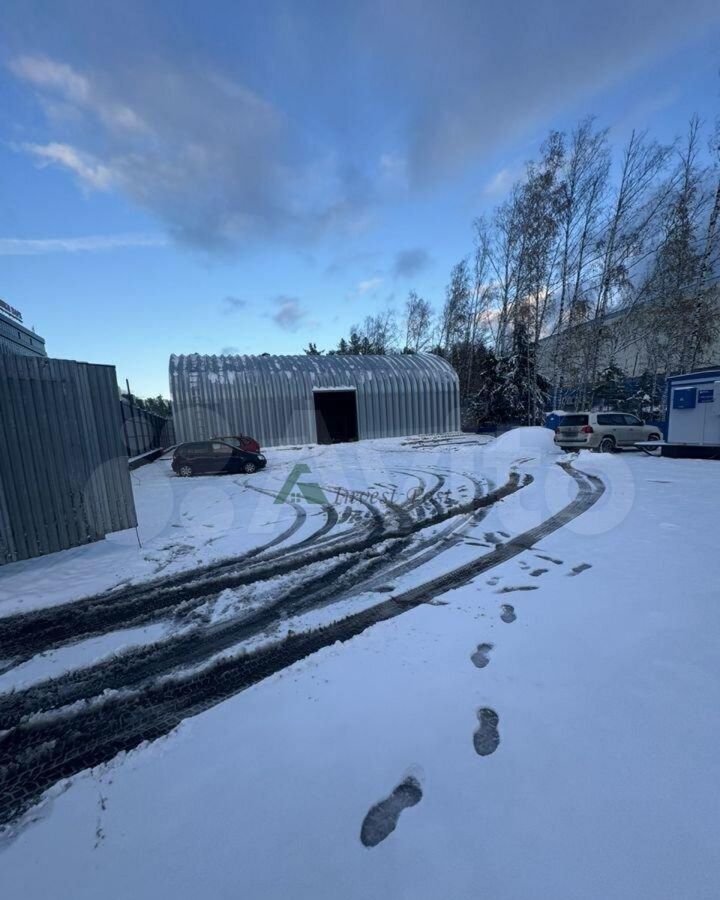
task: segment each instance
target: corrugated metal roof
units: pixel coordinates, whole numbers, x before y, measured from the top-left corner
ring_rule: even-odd
[[[253,356],[206,356],[193,354],[171,356],[169,369],[178,440],[201,440],[218,434],[249,433],[268,446],[317,440],[313,391],[344,388],[356,391],[359,438],[368,438],[459,430],[459,395],[457,374],[449,363],[433,354]]]

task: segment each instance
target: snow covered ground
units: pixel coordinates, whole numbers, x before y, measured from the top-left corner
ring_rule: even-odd
[[[423,446],[422,464],[441,465],[461,454],[472,470],[477,464],[476,457],[486,437],[459,437],[455,441],[409,438],[329,446],[308,446],[268,450],[269,468],[250,476],[205,476],[182,480],[172,473],[169,456],[131,472],[139,525],[137,529],[111,534],[103,541],[40,558],[4,566],[0,572],[0,617],[46,605],[71,600],[117,586],[131,584],[162,575],[170,575],[242,553],[264,543],[299,523],[293,505],[274,502],[295,465],[307,466],[311,471],[300,475],[301,482],[319,482],[325,489],[329,503],[346,506],[344,495],[338,500],[334,487],[368,491],[401,498],[418,487],[418,478],[403,471],[416,460],[419,444]],[[302,522],[286,543],[296,542],[314,530],[324,511],[318,505],[302,504]]]
[[[396,599],[408,607],[346,640],[326,646],[190,717],[164,736],[59,782],[7,829],[0,854],[3,895],[12,898],[298,898],[599,898],[715,898],[720,872],[718,782],[720,667],[720,555],[718,551],[719,468],[712,462],[579,454],[573,468],[602,480],[586,511],[532,543],[521,538],[582,498],[592,484],[561,469],[546,431],[520,429],[484,446],[473,438],[400,440],[277,452],[267,471],[251,478],[172,479],[162,461],[135,472],[142,550],[124,534],[99,544],[0,570],[0,615],[54,607],[118,583],[181,573],[248,550],[298,527],[271,551],[278,554],[327,525],[327,508],[298,502],[306,516],[254,488],[278,492],[297,461],[310,466],[303,480],[361,491],[395,489],[393,508],[379,500],[337,501],[338,521],[303,546],[308,554],[338,533],[341,548],[369,527],[375,505],[405,533],[370,545],[357,568],[336,572],[337,559],[319,559],[308,568],[324,589],[336,588],[331,604],[293,605],[290,615],[248,642],[258,647]],[[0,708],[13,686],[27,688],[125,648],[176,637],[186,627],[171,609],[149,621],[54,646],[7,669],[0,682]],[[258,586],[231,587],[201,608],[198,645],[243,614],[313,589],[301,564]],[[76,707],[46,712],[0,737],[0,764],[7,740],[42,740],[43,728],[74,727]],[[461,573],[485,556],[492,564],[468,581],[458,577],[413,606],[412,593],[452,572]],[[467,512],[468,501],[507,483],[514,469],[522,486],[483,509]],[[396,802],[371,811],[407,779],[413,779]],[[380,835],[374,847],[361,843],[361,827],[364,834]],[[203,662],[234,657],[234,645]],[[90,701],[113,712],[113,696]]]

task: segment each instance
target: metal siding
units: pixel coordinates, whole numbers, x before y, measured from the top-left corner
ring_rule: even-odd
[[[123,399],[119,401],[122,421],[123,442],[127,455],[132,458],[143,454],[155,449],[170,447],[175,443],[173,424],[173,420],[151,412]]]
[[[266,447],[317,441],[314,413],[313,389],[349,388],[356,390],[359,438],[371,438],[459,430],[459,388],[457,375],[445,360],[429,354],[396,354],[384,356],[202,356],[195,354],[171,356],[169,369],[177,441],[202,440],[221,433],[250,433]]]
[[[28,558],[100,539],[107,533],[137,525],[123,438],[114,367],[43,358],[0,354],[0,523],[3,533],[0,542],[0,564]]]
[[[29,477],[25,468],[27,464],[21,451],[25,440],[25,432],[22,428],[22,418],[18,416],[16,408],[16,392],[4,389],[0,391],[0,405],[3,430],[7,443],[0,465],[4,461],[10,472],[16,473],[13,478],[5,476],[2,480],[10,506],[11,531],[9,536],[10,552],[10,559],[15,558],[13,548],[17,547],[23,556],[16,558],[24,558],[35,553],[36,548],[31,547],[31,538],[27,526],[28,504],[22,488]],[[16,356],[9,356],[4,360],[0,357],[0,366],[4,362],[10,378],[17,382]]]

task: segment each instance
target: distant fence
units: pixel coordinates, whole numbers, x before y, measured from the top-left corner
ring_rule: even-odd
[[[135,526],[137,522],[123,437],[123,425],[118,405],[115,367],[0,353],[0,564],[34,557],[102,539],[108,533]]]
[[[121,398],[120,406],[125,447],[128,457],[135,457],[156,449],[169,447],[175,444],[174,424],[172,419],[163,417],[143,409]]]

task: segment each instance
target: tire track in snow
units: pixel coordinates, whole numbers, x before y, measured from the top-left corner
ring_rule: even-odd
[[[199,671],[156,681],[141,691],[112,694],[96,701],[36,717],[0,735],[0,825],[5,825],[20,817],[56,782],[114,758],[117,753],[135,748],[144,741],[157,739],[177,726],[183,719],[200,713],[244,689],[337,642],[345,642],[380,623],[395,618],[528,549],[537,542],[590,508],[605,490],[599,478],[580,474],[567,465],[562,468],[579,483],[579,495],[568,505],[540,525],[512,538],[491,552],[417,588],[322,627],[288,636],[285,640],[253,652],[223,658]]]
[[[209,626],[196,628],[151,644],[117,653],[109,659],[5,695],[0,695],[0,730],[14,727],[26,716],[97,696],[106,691],[134,687],[178,668],[188,668],[238,644],[261,634],[282,621],[327,605],[339,599],[370,590],[375,570],[385,568],[407,549],[411,538],[405,536],[385,541],[380,554],[373,547],[361,554],[349,555],[318,575],[306,578],[299,585],[280,593],[260,608]],[[478,498],[475,503],[485,511],[498,500],[519,488],[520,481],[516,476],[500,489]]]
[[[41,609],[0,619],[0,658],[8,661],[0,670],[4,672],[30,659],[35,655],[64,645],[118,630],[147,624],[172,615],[173,610],[183,605],[186,611],[226,590],[263,582],[345,553],[361,553],[387,539],[407,537],[420,530],[467,511],[467,505],[460,505],[420,521],[402,518],[395,526],[389,525],[377,510],[373,524],[359,533],[339,536],[337,542],[327,540],[314,547],[312,536],[299,544],[280,552],[278,556],[256,561],[248,560],[246,565],[238,567],[237,562],[222,567],[220,573],[208,578],[187,577],[134,588],[106,593],[74,602]],[[424,494],[407,502],[403,507],[404,514],[422,503]],[[418,475],[421,485],[425,481]],[[372,504],[365,504],[373,511]]]
[[[377,506],[360,499],[374,519],[371,525],[354,534],[327,535],[337,522],[337,510],[331,504],[323,508],[327,519],[317,531],[298,543],[266,555],[265,551],[295,533],[305,521],[307,513],[299,504],[295,504],[296,518],[289,528],[271,541],[231,561],[224,560],[208,567],[118,590],[114,590],[60,605],[0,618],[0,660],[8,661],[0,667],[0,674],[26,661],[35,655],[63,645],[121,629],[143,625],[171,616],[173,609],[185,604],[191,607],[205,601],[227,589],[265,581],[330,558],[340,553],[359,552],[382,540],[386,522]],[[407,504],[410,509],[417,505],[419,498]],[[402,528],[412,529],[412,523],[407,521]]]

